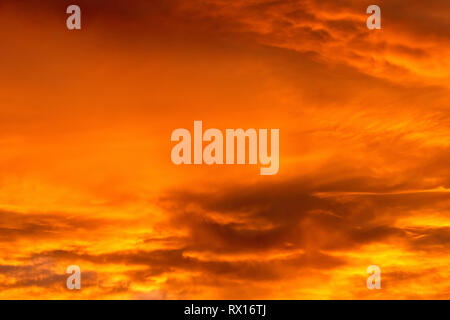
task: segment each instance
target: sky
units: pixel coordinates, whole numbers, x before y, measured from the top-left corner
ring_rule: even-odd
[[[450,2],[446,0],[376,0],[189,0],[144,1],[102,0],[1,0],[0,7],[0,299],[450,299],[450,291],[450,61]],[[261,176],[256,165],[174,165],[171,160],[171,132],[179,127],[192,130],[195,119],[203,121],[203,128],[275,128],[280,130],[280,166],[277,175]],[[66,7],[72,3],[81,7],[82,30],[66,29]],[[81,267],[82,290],[66,289],[66,269],[70,264]],[[381,6],[381,30],[368,30],[366,8],[373,3]],[[366,268],[376,264],[381,270],[381,290],[368,290]]]

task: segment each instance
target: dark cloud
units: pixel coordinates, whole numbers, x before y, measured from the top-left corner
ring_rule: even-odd
[[[448,229],[431,230],[425,229],[418,241],[412,230],[394,227],[396,220],[410,215],[413,211],[435,207],[440,202],[444,207],[450,198],[447,192],[401,192],[402,184],[395,186],[386,181],[361,177],[339,181],[318,183],[318,179],[295,179],[279,183],[226,187],[209,192],[175,191],[162,200],[168,211],[174,214],[174,224],[188,229],[190,236],[185,242],[190,250],[203,250],[217,252],[263,252],[270,249],[301,249],[313,251],[347,249],[358,247],[365,244],[380,242],[388,243],[398,241],[400,246],[410,243],[419,243],[426,244],[434,241],[443,244],[447,241]],[[214,214],[218,214],[236,222],[221,222],[221,219],[214,219]],[[330,193],[327,197],[319,196],[320,192]]]
[[[446,252],[450,251],[450,227],[418,227],[414,228],[408,228],[407,231],[411,233],[411,245],[412,249],[427,250],[434,249],[440,252]]]
[[[0,211],[0,242],[11,242],[22,239],[31,238],[29,239],[37,238],[44,239],[48,238],[75,237],[78,232],[86,232],[95,230],[109,224],[113,224],[112,220],[103,219],[89,218],[79,215],[69,215],[61,213],[22,213],[7,211]]]
[[[63,290],[67,289],[66,282],[68,275],[62,269],[59,274],[53,271],[57,266],[49,260],[47,263],[42,263],[19,265],[0,265],[0,274],[4,277],[4,281],[0,281],[0,287],[4,290],[14,288],[37,287],[46,288],[44,289],[53,288],[59,290]],[[97,286],[97,275],[94,271],[84,270],[82,272],[82,279],[83,287]]]
[[[61,250],[42,252],[33,256],[30,260],[46,258],[61,261],[86,261],[98,264],[139,265],[147,267],[145,269],[125,272],[133,282],[151,281],[152,277],[175,272],[199,272],[216,276],[226,277],[230,279],[267,280],[273,280],[285,278],[294,275],[303,269],[333,269],[346,263],[344,259],[334,257],[318,252],[292,254],[282,258],[275,258],[264,261],[249,259],[233,261],[205,260],[187,255],[190,250],[181,249],[177,250],[131,251],[121,251],[98,255],[86,254],[81,252]]]

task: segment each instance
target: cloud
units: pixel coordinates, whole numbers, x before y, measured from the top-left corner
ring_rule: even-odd
[[[80,0],[83,30],[72,34],[65,27],[67,1],[2,1],[0,5],[0,34],[5,44],[0,56],[5,63],[0,81],[0,150],[0,249],[0,297],[74,297],[62,289],[65,266],[79,263],[83,272],[95,272],[96,278],[77,296],[85,298],[210,298],[387,298],[412,297],[411,291],[420,291],[424,297],[448,297],[448,223],[449,91],[448,1],[381,1],[383,30],[369,31],[365,26],[367,0],[225,1],[120,1]],[[171,130],[191,125],[193,119],[203,119],[206,126],[221,128],[280,128],[280,174],[271,178],[255,176],[251,166],[174,166],[169,162]],[[382,293],[367,292],[365,270],[369,264],[379,264],[387,282]],[[421,272],[438,274],[420,277]]]
[[[162,198],[162,202],[174,216],[173,223],[180,228],[187,228],[190,236],[184,241],[190,250],[218,252],[254,252],[271,250],[304,250],[318,253],[322,250],[353,250],[361,246],[373,243],[395,243],[401,247],[409,244],[416,247],[432,243],[445,245],[448,228],[428,229],[413,229],[396,227],[396,222],[400,219],[411,215],[413,211],[424,210],[431,206],[436,207],[440,202],[444,207],[450,198],[448,192],[418,192],[404,191],[405,185],[392,186],[388,180],[380,180],[357,176],[343,180],[327,182],[322,176],[289,180],[278,183],[221,187],[209,192],[175,191]],[[326,192],[326,198],[319,195]]]
[[[87,218],[82,215],[70,215],[63,213],[25,213],[6,211],[0,211],[0,242],[13,242],[17,240],[38,238],[43,240],[46,239],[57,239],[63,237],[73,237],[73,235],[82,232],[91,232],[113,222],[106,219]]]
[[[2,279],[0,282],[0,288],[3,290],[32,287],[41,288],[47,290],[52,289],[60,291],[62,290],[66,290],[66,282],[68,275],[64,273],[65,269],[60,272],[55,272],[55,265],[50,260],[46,263],[42,263],[19,265],[0,265],[0,274],[2,275]],[[96,272],[83,270],[82,275],[83,286],[88,288],[97,285],[97,276]]]

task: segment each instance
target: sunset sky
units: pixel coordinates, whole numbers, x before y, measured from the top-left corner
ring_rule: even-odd
[[[129,0],[0,0],[0,299],[450,299],[450,0]],[[193,130],[194,120],[202,120],[204,128],[276,128],[280,130],[280,165],[278,175],[262,176],[258,165],[173,165],[171,132],[179,127]],[[70,264],[81,267],[82,287],[80,291],[66,289],[66,269]],[[73,3],[81,6],[82,30],[68,30],[66,8]],[[382,30],[368,30],[366,8],[372,4],[380,5]],[[366,267],[377,264],[381,270],[381,290],[368,290]]]

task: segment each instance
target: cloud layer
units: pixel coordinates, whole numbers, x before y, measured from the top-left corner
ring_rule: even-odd
[[[66,6],[73,3],[57,1],[4,1],[0,5],[0,34],[2,38],[0,90],[0,298],[139,299],[413,299],[450,297],[449,259],[450,237],[450,172],[448,168],[450,125],[449,1],[380,1],[383,29],[372,31],[365,27],[367,1],[264,1],[258,0],[132,1],[78,0],[82,13],[82,31],[72,32],[65,29]],[[254,166],[174,166],[170,160],[170,133],[177,128],[192,128],[193,120],[201,120],[207,128],[280,128],[280,172],[274,177],[261,177]],[[76,292],[65,289],[66,267],[77,263],[82,269],[82,291]],[[375,264],[382,269],[382,291],[366,289],[366,267]]]

